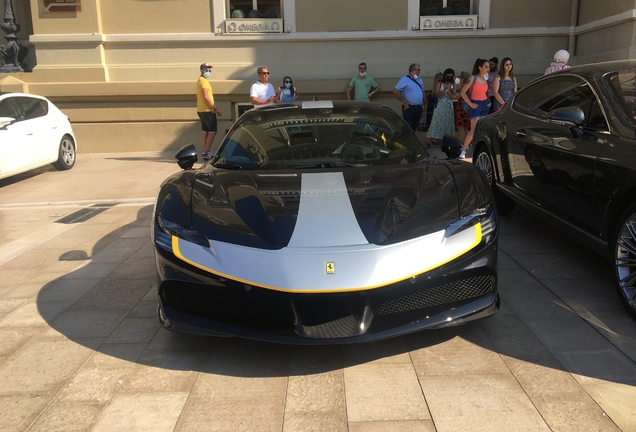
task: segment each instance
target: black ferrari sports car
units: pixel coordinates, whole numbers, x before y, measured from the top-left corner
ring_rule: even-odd
[[[214,158],[197,169],[191,169],[197,158],[194,145],[185,146],[176,156],[183,170],[165,180],[158,193],[153,224],[153,236],[158,274],[159,319],[164,328],[193,333],[234,336],[288,343],[320,344],[371,341],[424,329],[455,325],[494,314],[500,308],[497,287],[497,219],[492,192],[483,173],[472,165],[454,160],[441,160],[428,154],[411,129],[392,109],[375,103],[310,101],[254,108],[242,115],[228,132]]]
[[[509,211],[517,205],[555,223],[583,242],[611,258],[619,297],[629,313],[636,318],[636,61],[624,61],[592,64],[568,69],[538,78],[514,95],[499,112],[485,118],[478,123],[473,143],[474,147],[473,162],[485,172],[489,181],[495,188],[495,195],[500,212]]]

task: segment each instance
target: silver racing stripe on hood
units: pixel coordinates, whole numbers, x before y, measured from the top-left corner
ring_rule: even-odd
[[[302,247],[315,247],[357,245],[369,244],[367,240],[359,226],[351,204],[345,181],[342,172],[328,172],[326,173],[303,173],[301,180],[301,192],[299,210],[295,227],[288,245],[289,248]]]

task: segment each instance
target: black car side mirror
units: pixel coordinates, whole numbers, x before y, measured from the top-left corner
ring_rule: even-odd
[[[457,159],[461,153],[463,145],[463,143],[453,136],[448,135],[444,135],[442,141],[441,149],[446,155],[448,159]]]
[[[584,124],[586,120],[585,115],[582,109],[578,107],[564,107],[562,108],[557,108],[550,111],[547,116],[549,120],[568,123],[572,125],[580,126]]]
[[[177,159],[179,167],[185,170],[190,170],[198,159],[197,155],[196,148],[193,144],[187,144],[179,150],[175,156],[176,160]]]

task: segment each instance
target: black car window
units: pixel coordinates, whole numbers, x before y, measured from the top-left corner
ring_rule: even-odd
[[[15,100],[21,108],[23,112],[26,119],[32,119],[44,116],[48,113],[48,104],[43,100],[37,98],[25,97],[14,97]]]
[[[578,107],[584,112],[586,120],[585,126],[597,130],[608,130],[608,126],[596,96],[588,83],[576,76],[559,76],[543,80],[521,91],[515,100],[515,109],[540,117],[546,118],[549,112],[557,108],[572,107]]]
[[[609,73],[603,77],[608,85],[619,109],[622,113],[624,118],[634,126],[636,126],[636,69],[628,69]]]
[[[21,120],[22,116],[19,109],[14,102],[13,98],[8,98],[0,101],[0,117],[6,117],[13,118],[17,120]]]
[[[303,109],[297,106],[273,109],[253,109],[244,114],[228,134],[212,163],[218,167],[267,170],[302,168],[325,168],[345,166],[384,165],[414,163],[426,158],[428,154],[407,124],[392,110],[379,107],[364,108],[348,105],[336,106],[332,108]]]

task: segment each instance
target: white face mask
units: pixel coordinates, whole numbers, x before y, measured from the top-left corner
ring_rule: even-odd
[[[360,76],[364,77],[365,75],[366,77],[366,72],[360,72]]]
[[[414,74],[413,77],[414,79],[418,79],[418,75],[416,74]]]
[[[203,74],[203,76],[207,78],[210,77],[211,74],[210,71],[205,71]]]
[[[489,79],[489,75],[487,72],[484,76],[484,79],[487,81]]]

